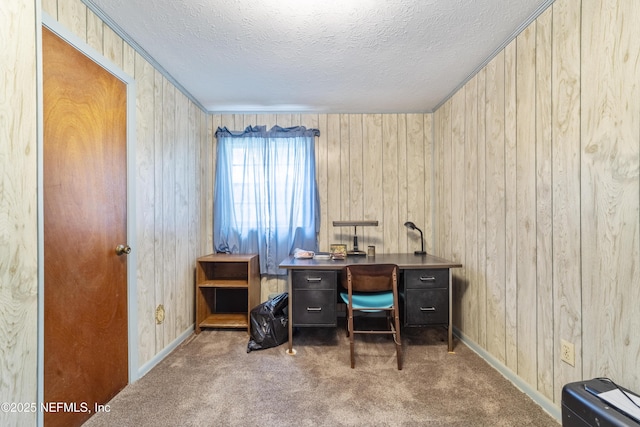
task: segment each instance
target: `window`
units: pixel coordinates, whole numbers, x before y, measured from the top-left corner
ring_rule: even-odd
[[[242,132],[233,132],[220,127],[215,134],[218,142],[214,202],[214,244],[216,251],[235,253],[258,253],[260,257],[261,274],[287,274],[277,266],[296,248],[316,250],[319,219],[319,207],[315,171],[315,136],[320,135],[318,130],[301,127],[285,128],[275,127],[266,132],[266,126],[249,127]]]

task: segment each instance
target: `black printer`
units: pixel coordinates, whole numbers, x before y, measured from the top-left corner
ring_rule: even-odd
[[[605,378],[594,379],[566,384],[562,390],[562,427],[640,427],[640,419],[624,412],[601,398],[599,394],[618,388],[622,391],[637,397],[635,393],[621,387],[616,386],[612,381]]]

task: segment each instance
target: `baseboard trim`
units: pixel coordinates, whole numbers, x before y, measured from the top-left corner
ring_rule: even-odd
[[[519,389],[527,395],[560,423],[561,423],[561,410],[549,399],[520,378],[512,371],[472,340],[468,337],[464,335],[461,331],[454,327],[454,335],[486,361],[491,366],[499,372]]]
[[[136,379],[130,382],[133,383],[141,378],[160,362],[169,354],[174,350],[188,338],[193,334],[194,330],[194,326],[193,324],[172,342],[167,346],[159,352],[151,359],[143,365],[138,368]]]

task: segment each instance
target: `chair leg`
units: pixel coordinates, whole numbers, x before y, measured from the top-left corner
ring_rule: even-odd
[[[349,313],[347,313],[347,318],[345,324],[345,329],[347,338],[348,337],[350,336],[350,328],[353,326],[350,326],[350,320],[352,315]]]
[[[353,323],[354,321],[352,312],[350,312],[348,318],[348,334],[350,342],[350,352],[351,364],[351,368],[355,367],[354,343],[354,325]]]
[[[396,310],[392,310],[387,313],[387,317],[389,328],[392,332],[392,336],[396,347],[397,358],[398,370],[402,370],[402,354],[403,356],[401,338],[400,334],[400,330],[399,317]]]
[[[354,344],[353,333],[350,338],[350,352],[351,364],[351,368],[355,368],[355,361],[354,348]]]
[[[402,370],[403,364],[403,356],[401,336],[400,328],[399,315],[397,310],[393,310],[393,312],[395,327],[393,328],[395,332],[393,335],[394,340],[396,345],[397,359],[398,370]]]

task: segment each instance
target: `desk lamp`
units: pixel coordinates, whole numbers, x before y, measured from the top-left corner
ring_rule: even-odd
[[[333,221],[333,226],[353,226],[354,228],[353,246],[353,250],[347,252],[347,256],[352,256],[356,255],[359,256],[363,256],[367,253],[358,249],[357,226],[378,226],[378,220],[374,220],[372,221]]]
[[[416,230],[420,232],[421,240],[421,250],[419,251],[415,251],[414,254],[419,255],[423,255],[427,253],[424,250],[424,243],[423,232],[412,222],[408,221],[404,223],[404,226],[412,230]]]

